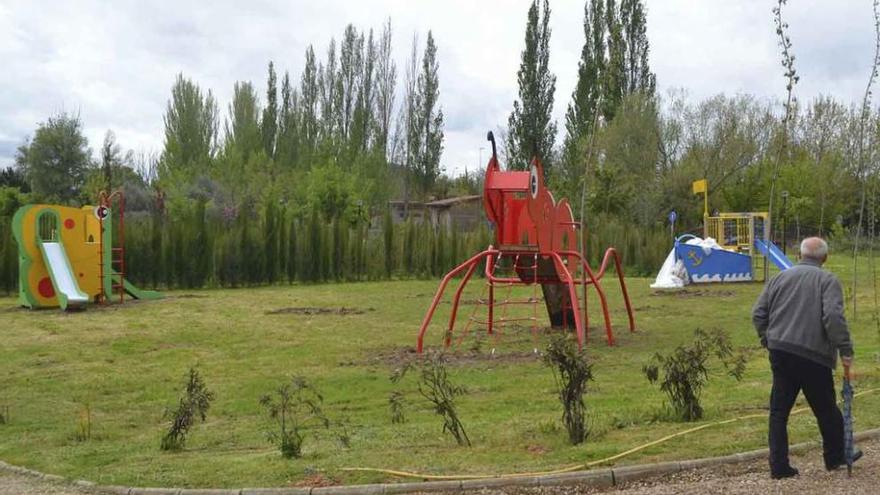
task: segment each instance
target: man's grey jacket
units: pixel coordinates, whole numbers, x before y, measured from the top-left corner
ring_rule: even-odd
[[[765,287],[753,309],[753,322],[763,345],[769,349],[783,351],[798,355],[833,369],[839,352],[841,356],[853,356],[853,347],[844,313],[844,304],[841,284],[833,274],[822,269],[821,264],[805,258],[798,264],[776,275]]]

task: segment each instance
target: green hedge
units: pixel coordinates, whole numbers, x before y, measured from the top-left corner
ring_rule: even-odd
[[[258,210],[229,219],[210,210],[204,202],[195,201],[172,214],[162,215],[140,212],[126,215],[126,277],[137,285],[162,288],[236,287],[279,283],[374,280],[394,278],[439,278],[454,266],[492,243],[492,233],[484,226],[469,232],[458,229],[433,228],[427,223],[409,221],[393,226],[389,214],[370,229],[365,223],[351,223],[343,219],[326,219],[316,212],[302,216],[270,204]],[[662,229],[638,229],[615,220],[596,218],[589,222],[588,258],[592,266],[597,267],[607,247],[614,246],[621,254],[627,275],[653,275],[662,263],[671,246],[668,230]],[[1,218],[0,223],[0,288],[8,295],[18,290],[17,247],[11,233],[11,218]]]

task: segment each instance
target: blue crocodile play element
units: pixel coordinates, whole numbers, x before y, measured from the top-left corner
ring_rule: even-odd
[[[752,264],[751,256],[721,249],[713,249],[705,250],[702,246],[685,244],[686,239],[684,235],[675,241],[676,258],[683,262],[692,283],[753,281]]]
[[[793,266],[793,262],[773,243],[768,241],[764,241],[760,239],[755,239],[754,243],[756,248],[760,253],[768,258],[778,268],[783,271]]]

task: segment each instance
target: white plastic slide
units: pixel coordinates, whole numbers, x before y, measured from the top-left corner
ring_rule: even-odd
[[[88,295],[82,292],[78,286],[64,248],[62,244],[57,242],[42,242],[40,244],[45,263],[49,271],[50,277],[59,300],[59,304],[63,310],[70,306],[79,306],[88,303]]]

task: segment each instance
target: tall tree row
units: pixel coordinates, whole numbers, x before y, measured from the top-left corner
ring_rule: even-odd
[[[218,118],[218,109],[216,101],[210,91],[204,94],[197,84],[180,74],[172,87],[172,96],[168,103],[164,118],[165,130],[164,147],[160,161],[160,177],[166,178],[166,183],[182,182],[189,181],[201,174],[208,172],[217,147]]]
[[[549,70],[549,43],[551,32],[549,25],[550,10],[548,1],[533,0],[528,11],[525,35],[525,47],[521,55],[521,61],[517,76],[519,93],[508,121],[508,136],[506,144],[509,166],[516,169],[525,169],[533,156],[539,157],[543,162],[547,170],[552,170],[554,149],[557,129],[552,117],[556,78]]]
[[[420,194],[424,195],[431,190],[440,174],[440,159],[443,148],[444,133],[443,129],[444,121],[443,113],[439,101],[439,64],[437,58],[437,48],[431,31],[429,31],[423,54],[418,56],[418,38],[414,36],[410,56],[407,65],[403,107],[401,111],[400,127],[405,144],[402,158],[406,168],[413,177],[413,184]]]
[[[561,167],[557,175],[562,189],[569,195],[576,194],[577,186],[587,180],[586,171],[589,139],[597,130],[597,125],[611,123],[627,95],[640,94],[650,98],[644,101],[649,104],[655,92],[656,79],[649,66],[649,44],[647,36],[647,21],[645,8],[641,0],[622,0],[619,5],[613,0],[586,0],[584,8],[584,41],[578,68],[578,79],[565,115],[565,135],[563,141]]]
[[[376,94],[375,145],[381,156],[390,159],[394,150],[389,149],[389,145],[395,101],[395,93],[397,82],[397,68],[392,55],[392,27],[389,19],[384,26],[377,49],[376,72]]]
[[[605,71],[605,19],[603,13],[603,0],[590,0],[585,3],[583,27],[585,40],[578,65],[578,78],[565,117],[565,134],[562,151],[563,172],[573,182],[582,171],[578,166],[581,162],[579,158],[584,153],[582,139],[593,132],[597,120],[602,89],[601,78]]]

